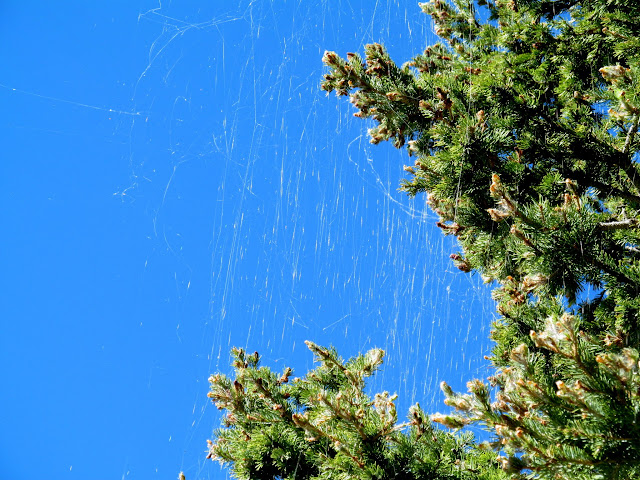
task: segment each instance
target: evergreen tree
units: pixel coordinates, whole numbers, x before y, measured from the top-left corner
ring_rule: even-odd
[[[224,427],[216,432],[216,440],[209,445],[209,457],[232,464],[234,476],[241,479],[368,479],[497,480],[507,478],[497,465],[492,451],[478,449],[470,434],[454,435],[435,428],[418,404],[410,408],[408,421],[398,424],[395,402],[396,397],[387,392],[379,393],[372,400],[365,392],[365,380],[375,372],[382,363],[384,352],[377,348],[343,363],[335,351],[305,342],[321,365],[303,378],[290,379],[292,372],[288,367],[279,375],[268,368],[259,366],[259,354],[248,354],[242,349],[233,349],[234,381],[220,374],[210,377],[211,390],[209,396],[219,408],[228,411],[223,421]]]
[[[477,0],[433,0],[420,6],[430,15],[442,40],[400,67],[393,62],[380,44],[367,45],[365,55],[325,53],[324,62],[329,68],[321,88],[349,97],[360,117],[376,121],[369,133],[373,144],[388,140],[414,157],[416,164],[404,167],[410,177],[400,187],[411,196],[425,192],[443,233],[457,236],[461,250],[450,257],[462,272],[476,272],[493,285],[499,319],[494,324],[493,376],[486,381],[471,380],[468,394],[457,394],[443,382],[446,404],[456,409],[452,414],[433,414],[430,419],[457,430],[471,423],[482,423],[494,436],[487,453],[473,444],[468,436],[435,430],[418,406],[412,408],[408,423],[397,425],[393,397],[380,393],[373,401],[363,393],[364,379],[379,366],[383,354],[377,350],[343,363],[334,352],[309,344],[322,365],[299,381],[287,384],[288,370],[280,378],[242,351],[235,351],[236,380],[213,376],[211,396],[220,408],[228,409],[226,424],[210,447],[210,456],[231,464],[239,478],[499,478],[503,475],[539,478],[634,478],[640,476],[640,222],[640,171],[637,161],[640,108],[640,2],[633,0]],[[497,470],[489,455],[493,450],[504,473]]]

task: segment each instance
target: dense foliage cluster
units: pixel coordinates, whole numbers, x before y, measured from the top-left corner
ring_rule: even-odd
[[[366,378],[372,375],[381,364],[384,354],[382,350],[374,349],[344,363],[335,352],[306,342],[321,365],[303,378],[290,379],[292,369],[286,369],[279,375],[265,367],[258,367],[259,356],[237,348],[233,351],[234,381],[223,375],[212,376],[209,396],[219,408],[228,410],[224,420],[225,428],[218,431],[216,440],[210,444],[209,457],[233,464],[234,473],[238,478],[255,479],[372,479],[376,478],[498,480],[506,477],[496,466],[494,453],[481,450],[473,444],[471,434],[455,436],[435,428],[418,404],[412,407],[407,421],[399,425],[393,396],[387,392],[379,393],[372,399],[364,391]]]
[[[387,140],[416,158],[401,189],[412,195],[425,193],[444,233],[457,236],[461,250],[451,258],[463,272],[477,272],[493,285],[499,319],[494,325],[493,376],[486,381],[471,380],[468,394],[457,394],[444,383],[445,403],[456,410],[450,414],[433,414],[430,419],[455,429],[479,422],[491,432],[494,440],[480,451],[467,436],[435,430],[418,405],[411,410],[408,423],[398,425],[392,397],[385,393],[371,399],[363,393],[364,379],[378,367],[383,356],[379,350],[343,363],[334,352],[309,344],[322,366],[297,382],[287,383],[289,372],[280,377],[257,365],[258,357],[235,351],[236,381],[214,375],[211,396],[219,407],[227,410],[226,424],[210,447],[211,457],[231,463],[238,478],[503,478],[633,478],[640,475],[640,221],[640,184],[638,123],[640,118],[640,3],[633,0],[478,0],[431,1],[420,5],[433,19],[440,42],[399,67],[379,44],[367,45],[364,59],[352,52],[344,58],[327,51],[323,60],[329,68],[321,88],[349,97],[360,117],[376,121],[369,131],[372,144]]]

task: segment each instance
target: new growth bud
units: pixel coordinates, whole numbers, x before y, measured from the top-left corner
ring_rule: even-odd
[[[330,51],[325,51],[325,52],[322,58],[323,63],[330,67],[334,67],[342,64],[340,57],[334,52]]]
[[[518,473],[523,469],[527,468],[527,462],[521,458],[512,456],[506,457],[500,456],[498,459],[500,463],[503,470],[508,473],[513,474]]]
[[[373,370],[382,364],[385,353],[384,350],[377,348],[368,351],[365,357],[367,364],[367,370]]]
[[[444,394],[448,397],[455,395],[451,387],[444,381],[443,380],[440,384],[440,387]]]
[[[607,81],[614,83],[624,79],[628,79],[628,73],[630,69],[622,67],[621,65],[617,65],[613,66],[606,66],[599,69],[599,71],[602,75],[603,78]]]
[[[451,429],[459,429],[465,426],[470,423],[470,420],[458,416],[439,414],[441,413],[437,413],[430,416],[431,420],[444,426]]]
[[[528,348],[526,344],[520,344],[519,346],[514,348],[511,352],[510,357],[513,361],[522,365],[527,366],[529,362],[528,357],[529,352]]]
[[[490,191],[491,195],[495,198],[499,198],[504,194],[504,190],[499,176],[496,173],[492,174],[492,182],[490,186]]]
[[[522,284],[522,289],[526,292],[532,291],[539,286],[544,285],[548,282],[548,277],[540,274],[536,274],[532,275],[529,275],[524,278]]]

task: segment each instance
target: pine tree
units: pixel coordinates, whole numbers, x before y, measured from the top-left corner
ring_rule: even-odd
[[[496,465],[494,452],[477,448],[470,434],[455,435],[435,428],[418,404],[411,407],[407,421],[399,424],[395,404],[396,396],[383,391],[371,399],[365,392],[365,382],[381,365],[384,354],[382,350],[375,349],[344,362],[335,351],[305,342],[321,365],[303,378],[291,378],[292,371],[288,367],[279,375],[268,368],[259,366],[259,354],[248,354],[242,349],[233,349],[234,381],[223,375],[210,376],[211,389],[209,396],[218,408],[228,411],[223,421],[224,427],[217,431],[215,441],[209,443],[209,457],[232,465],[234,475],[241,479],[370,479],[497,480],[506,478],[504,472]]]
[[[416,159],[401,188],[411,196],[425,193],[444,233],[456,236],[461,250],[450,257],[462,272],[477,272],[492,285],[500,319],[494,323],[492,363],[496,373],[486,381],[471,380],[466,394],[456,393],[444,382],[445,403],[456,410],[451,414],[433,414],[430,419],[457,430],[473,422],[486,426],[494,440],[476,447],[467,435],[436,430],[419,407],[412,408],[408,423],[397,425],[393,398],[384,393],[372,400],[363,393],[364,379],[380,365],[382,354],[377,350],[343,364],[335,352],[309,344],[322,365],[294,384],[257,365],[258,357],[235,351],[236,380],[213,376],[211,396],[228,414],[210,449],[210,456],[232,464],[238,478],[502,478],[634,478],[640,476],[640,221],[640,185],[638,123],[640,119],[640,2],[633,0],[477,0],[433,0],[420,6],[431,17],[441,41],[399,67],[380,44],[367,45],[364,59],[351,52],[344,58],[327,51],[323,60],[329,68],[321,88],[350,98],[359,118],[372,118],[371,143],[390,141]],[[497,471],[492,455],[503,469]]]

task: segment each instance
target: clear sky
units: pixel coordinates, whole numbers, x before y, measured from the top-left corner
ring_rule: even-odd
[[[385,145],[371,146],[365,134],[369,124],[353,117],[349,102],[320,92],[323,50],[362,52],[366,42],[382,42],[400,64],[435,41],[430,23],[413,0],[317,0],[159,1],[144,0],[40,2],[6,1],[0,3],[0,91],[2,151],[0,163],[1,278],[0,351],[4,379],[0,407],[0,479],[174,479],[182,469],[189,479],[226,478],[227,472],[205,458],[206,440],[219,424],[219,413],[206,399],[209,374],[228,371],[229,349],[237,345],[263,354],[263,363],[279,370],[289,364],[300,376],[313,364],[303,340],[336,346],[345,358],[375,346],[388,351],[386,366],[370,387],[399,393],[399,413],[417,400],[429,411],[445,411],[438,385],[444,378],[459,390],[471,378],[484,376],[493,303],[478,278],[458,272],[447,258],[456,247],[438,231],[422,197],[412,201],[397,191],[408,156]]]

